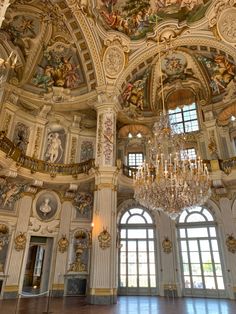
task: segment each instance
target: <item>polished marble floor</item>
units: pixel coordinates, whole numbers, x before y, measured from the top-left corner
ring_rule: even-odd
[[[157,297],[119,297],[117,305],[88,305],[83,298],[71,297],[65,298],[52,298],[49,307],[48,313],[55,314],[134,314],[236,314],[236,301],[220,299],[185,298],[174,298],[176,299]],[[16,301],[14,300],[0,300],[0,314],[41,314],[45,312],[47,313],[47,298],[31,298],[29,299],[22,299],[17,306]]]

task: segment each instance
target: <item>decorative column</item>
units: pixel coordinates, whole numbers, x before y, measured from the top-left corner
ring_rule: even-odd
[[[94,212],[93,221],[94,225],[92,237],[92,247],[89,302],[93,304],[109,304],[116,303],[117,289],[117,252],[116,243],[117,233],[116,220],[117,198],[117,178],[118,172],[115,166],[116,117],[118,107],[116,95],[111,94],[101,94],[98,96],[97,115],[97,127],[96,150],[96,156],[95,161],[97,168],[95,179]]]

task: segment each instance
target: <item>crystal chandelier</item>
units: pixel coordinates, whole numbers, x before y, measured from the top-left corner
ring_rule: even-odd
[[[161,210],[168,214],[172,219],[176,219],[177,217],[184,209],[204,204],[210,196],[211,192],[210,187],[211,183],[207,167],[199,157],[192,160],[183,152],[186,147],[186,141],[185,134],[181,134],[171,124],[168,114],[165,109],[164,102],[162,78],[161,79],[163,112],[160,115],[154,125],[153,130],[154,136],[150,141],[149,158],[139,167],[137,172],[134,176],[134,197],[140,204],[150,209]]]

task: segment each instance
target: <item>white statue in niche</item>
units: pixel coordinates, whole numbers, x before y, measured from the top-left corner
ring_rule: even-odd
[[[63,149],[61,143],[61,141],[59,137],[59,133],[55,132],[56,133],[51,133],[48,138],[48,146],[46,152],[46,157],[50,158],[49,159],[49,162],[54,163],[59,160],[60,160],[63,153]],[[59,154],[60,152],[60,156]]]
[[[39,209],[43,214],[45,216],[52,211],[52,208],[49,204],[50,200],[49,198],[45,198],[41,205],[40,205]]]

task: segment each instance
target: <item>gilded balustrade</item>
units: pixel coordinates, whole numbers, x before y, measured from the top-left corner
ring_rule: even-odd
[[[1,130],[0,135],[0,149],[5,153],[7,158],[10,158],[15,161],[17,166],[29,169],[31,173],[40,172],[50,174],[51,177],[55,177],[57,175],[72,175],[73,177],[77,177],[77,175],[83,173],[88,174],[89,170],[95,167],[95,163],[94,159],[89,160],[85,162],[72,164],[63,164],[51,163],[41,160],[36,159],[26,155],[18,148],[5,136],[5,132]]]

